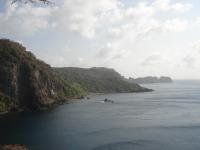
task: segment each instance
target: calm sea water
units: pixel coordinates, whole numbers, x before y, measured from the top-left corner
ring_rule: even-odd
[[[90,100],[84,100],[69,104],[62,105],[50,110],[34,113],[24,113],[0,116],[0,144],[21,143],[28,145],[33,150],[170,150],[196,150],[200,149],[200,81],[175,81],[174,83],[168,84],[150,84],[145,86],[156,90],[150,93],[109,94],[103,95],[92,95]],[[103,103],[102,100],[106,98],[112,99],[116,103]]]

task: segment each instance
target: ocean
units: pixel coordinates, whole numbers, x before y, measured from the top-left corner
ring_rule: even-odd
[[[200,81],[191,80],[185,81],[181,80],[170,83],[148,84],[142,85],[155,90],[154,92],[138,93],[110,94],[89,95],[90,99],[86,99],[58,106],[49,110],[31,113],[19,113],[4,115],[0,115],[0,144],[10,144],[14,143],[25,144],[32,150],[170,150],[196,150],[200,149]],[[105,98],[113,100],[115,103],[104,103],[103,101]]]

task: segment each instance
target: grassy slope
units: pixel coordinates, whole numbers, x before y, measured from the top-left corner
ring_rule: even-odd
[[[140,92],[149,91],[151,90],[142,87],[137,84],[131,83],[126,82],[122,76],[114,70],[113,69],[103,68],[88,68],[90,69],[76,68],[69,67],[67,68],[54,68],[55,72],[56,72],[61,76],[65,79],[64,80],[70,83],[76,83],[80,85],[85,91],[95,93],[106,93],[125,92]]]

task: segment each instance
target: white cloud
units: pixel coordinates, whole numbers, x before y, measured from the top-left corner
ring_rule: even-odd
[[[74,31],[79,33],[83,36],[90,38],[94,37],[96,30],[99,26],[99,20],[100,16],[105,14],[110,11],[118,8],[118,6],[120,3],[116,0],[103,0],[99,1],[89,0],[85,1],[77,0],[65,0],[64,2],[63,0],[63,5],[57,8],[57,9],[52,16],[52,22],[53,20],[57,24],[57,28],[62,30],[63,31]]]
[[[155,11],[154,6],[153,8],[150,4],[149,6],[148,3],[144,2],[140,2],[135,6],[130,7],[126,10],[124,10],[125,16],[128,17],[135,17],[133,18],[142,16],[145,17],[149,17],[154,15],[155,13]]]
[[[181,2],[177,3],[173,3],[169,0],[155,0],[152,5],[157,11],[171,11],[178,12],[180,13],[185,12],[191,9],[192,8],[192,4],[188,3],[179,3]]]
[[[48,18],[51,14],[51,8],[33,7],[29,5],[26,5],[23,7],[18,6],[17,4],[12,4],[14,5],[7,5],[7,8],[5,12],[0,13],[0,30],[2,34],[15,35],[29,35],[33,34],[38,31],[42,30],[48,27]]]
[[[200,26],[200,17],[198,15],[194,20],[193,18],[193,22],[192,27],[195,28],[197,27],[198,29]]]
[[[121,48],[117,43],[107,43],[105,46],[100,49],[96,56],[97,58],[102,59],[103,57],[104,61],[108,61],[112,62],[116,60],[119,61],[119,60],[127,57],[129,53],[129,51]]]
[[[198,69],[200,64],[200,41],[195,41],[197,42],[191,42],[193,43],[189,44],[189,46],[188,50],[179,57],[180,59],[179,63],[179,67],[193,69]]]
[[[167,20],[163,23],[162,28],[163,26],[163,30],[168,31],[180,32],[185,30],[188,26],[188,24],[189,24],[187,20],[181,20],[177,18],[174,19],[168,20]]]
[[[192,8],[192,4],[188,3],[183,4],[181,3],[177,3],[171,6],[172,10],[173,10],[177,12],[182,12],[180,13],[188,11]]]
[[[200,40],[197,41],[193,43],[192,44],[192,48],[196,49],[196,50],[200,51]]]
[[[55,7],[35,7],[34,5],[16,6],[18,5],[7,6],[6,12],[0,12],[0,33],[8,35],[37,35],[36,33],[42,32],[45,30],[53,31],[50,34],[56,33],[56,37],[58,32],[62,33],[62,42],[57,42],[59,48],[55,52],[50,48],[48,56],[46,56],[46,50],[42,56],[47,62],[52,64],[55,66],[98,66],[117,67],[122,70],[134,69],[141,68],[140,72],[144,72],[144,68],[150,72],[153,70],[160,73],[163,71],[158,71],[159,69],[164,71],[163,66],[171,68],[180,63],[182,67],[195,66],[197,58],[192,55],[184,55],[182,50],[188,49],[184,46],[189,39],[186,40],[187,37],[182,36],[188,29],[192,30],[191,26],[195,21],[195,25],[200,24],[199,18],[196,19],[188,18],[189,14],[185,16],[183,15],[192,8],[192,4],[180,0],[175,2],[171,0],[143,0],[143,2],[139,1],[131,5],[123,5],[124,1],[120,0],[59,0]],[[69,39],[73,41],[65,43],[61,46],[60,44]],[[184,37],[185,39],[183,43],[180,42]],[[197,42],[196,47],[200,47],[198,43]],[[38,56],[42,53],[38,51]]]
[[[147,58],[144,58],[146,59],[142,61],[141,65],[144,66],[149,66],[154,67],[159,65],[163,65],[166,61],[167,62],[163,57],[157,54],[153,54],[155,55],[148,56]]]
[[[196,56],[190,55],[185,55],[187,56],[183,57],[181,61],[183,62],[181,62],[184,68],[185,67],[192,69],[197,66],[198,62],[198,58]]]
[[[159,28],[163,27],[169,30],[175,30],[174,26],[178,26],[179,29],[184,29],[186,25],[186,21],[183,22],[179,19],[169,19],[166,21],[161,21],[153,17],[160,12],[164,12],[173,10],[179,12],[184,12],[190,9],[192,5],[188,3],[173,3],[168,0],[156,0],[152,3],[143,2],[139,2],[138,4],[128,7],[124,7],[122,2],[118,0],[102,0],[98,1],[90,0],[85,1],[81,0],[60,0],[62,3],[55,7],[37,7],[30,5],[17,6],[17,4],[11,5],[7,5],[7,10],[0,14],[0,29],[3,33],[10,34],[23,34],[27,35],[49,28],[54,27],[54,29],[64,32],[71,32],[71,31],[79,33],[83,36],[89,38],[95,37],[97,31],[108,29],[112,30],[115,34],[119,34],[119,30],[118,28],[126,26],[131,26],[132,30],[138,30],[144,32],[148,29],[152,31],[152,28]],[[118,27],[114,29],[113,30],[113,26]]]

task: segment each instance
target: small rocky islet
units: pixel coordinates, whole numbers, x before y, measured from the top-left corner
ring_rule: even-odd
[[[0,150],[30,150],[28,147],[22,144],[12,144],[8,145],[0,145]]]

